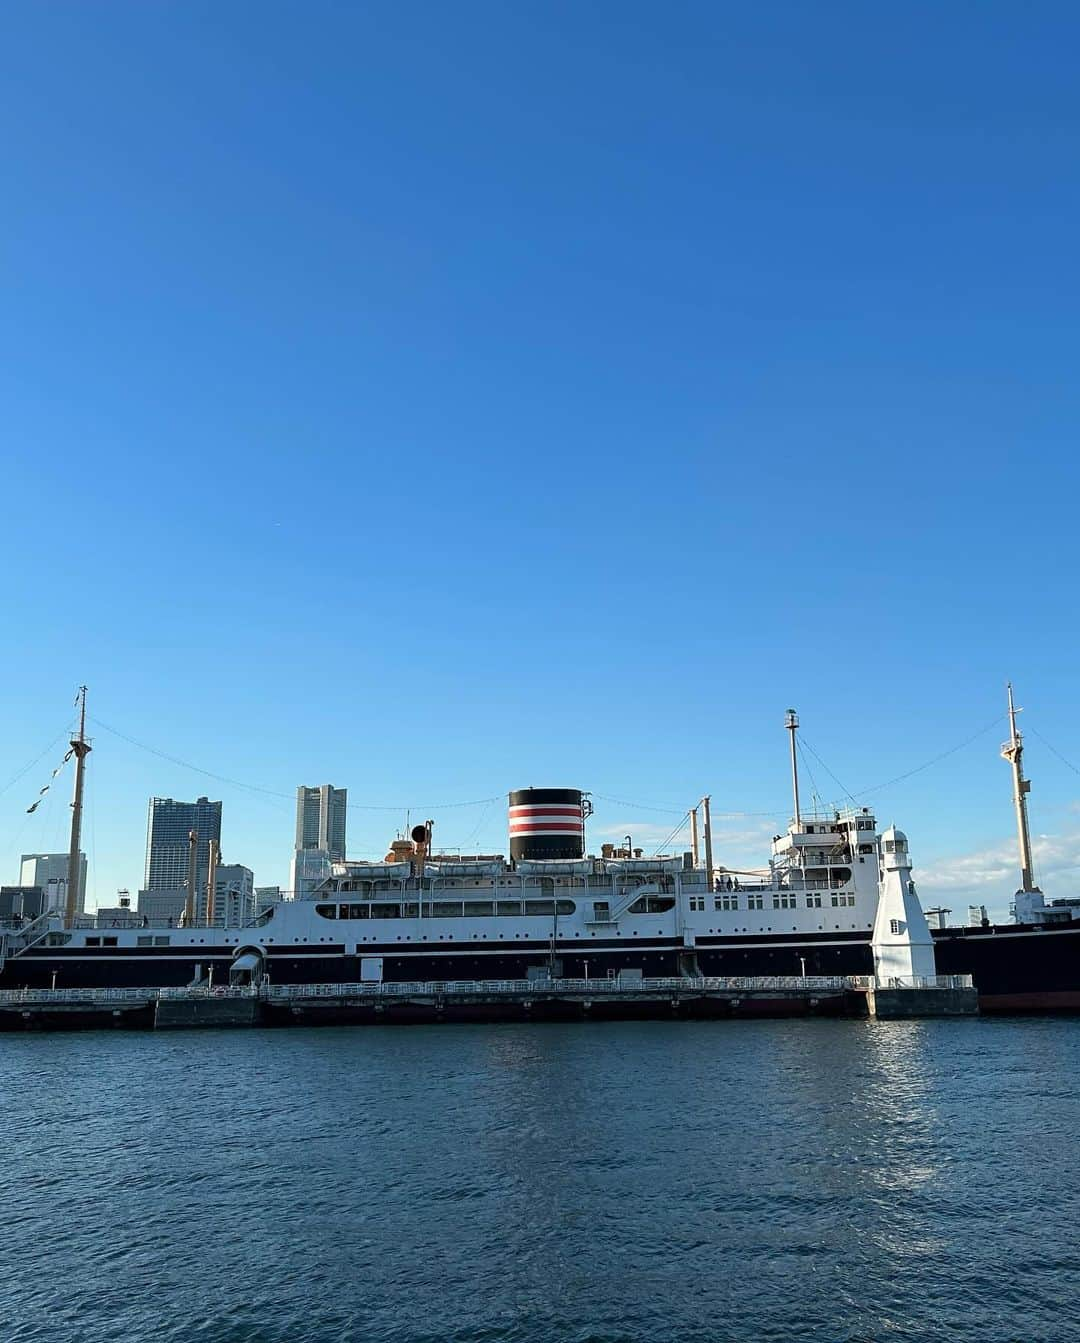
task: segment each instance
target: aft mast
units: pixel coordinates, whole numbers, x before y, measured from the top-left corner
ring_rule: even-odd
[[[1007,682],[1010,740],[1002,745],[1001,756],[1011,764],[1013,777],[1013,796],[1016,815],[1021,873],[1021,884],[1016,896],[1036,896],[1037,900],[1017,902],[1016,917],[1019,922],[1033,921],[1035,910],[1042,907],[1042,893],[1034,882],[1032,857],[1026,797],[1030,790],[1030,781],[1024,777],[1022,760],[1023,752],[1023,737],[1017,727],[1016,716],[1020,711],[1015,707],[1012,684]]]
[[[80,860],[80,850],[85,760],[91,749],[85,733],[87,687],[83,685],[79,689],[77,700],[79,707],[79,725],[77,735],[71,739],[70,745],[76,761],[76,765],[69,852],[65,912],[68,925],[72,924],[80,903],[81,865]]]

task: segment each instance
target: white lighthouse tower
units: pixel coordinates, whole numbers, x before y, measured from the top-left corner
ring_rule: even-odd
[[[881,865],[879,896],[872,940],[876,977],[880,985],[887,986],[890,980],[899,980],[905,987],[937,975],[932,937],[911,876],[911,865],[906,834],[892,826],[881,837],[880,861]]]

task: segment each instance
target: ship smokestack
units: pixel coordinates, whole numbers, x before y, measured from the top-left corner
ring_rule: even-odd
[[[510,792],[509,799],[510,856],[514,860],[578,859],[584,856],[584,827],[586,810],[581,789],[530,788]]]

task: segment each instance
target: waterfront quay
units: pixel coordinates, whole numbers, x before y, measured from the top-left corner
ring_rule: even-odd
[[[445,1022],[556,1021],[810,1017],[887,1017],[971,1015],[977,1011],[976,995],[967,976],[941,976],[914,984],[880,984],[870,976],[763,976],[747,977],[560,979],[357,983],[166,988],[8,990],[0,993],[0,1031],[112,1028],[170,1029],[175,1028],[355,1024],[427,1024]]]

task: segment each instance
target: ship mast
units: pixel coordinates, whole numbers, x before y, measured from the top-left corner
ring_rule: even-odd
[[[1011,682],[1007,683],[1010,738],[1001,748],[1002,757],[1010,762],[1013,774],[1013,793],[1016,812],[1021,870],[1021,890],[1026,893],[1039,891],[1034,883],[1032,858],[1027,810],[1026,796],[1030,790],[1030,781],[1024,778],[1022,762],[1023,740],[1016,723],[1016,714],[1021,711],[1015,708]]]
[[[794,806],[794,820],[796,831],[800,828],[801,822],[796,743],[796,732],[799,726],[797,714],[793,708],[787,711],[785,725],[790,734],[790,748]]]
[[[78,702],[80,708],[78,734],[69,741],[76,760],[76,765],[71,825],[65,912],[68,925],[72,923],[79,904],[81,877],[80,849],[85,760],[91,749],[85,733],[87,687],[79,687]]]

